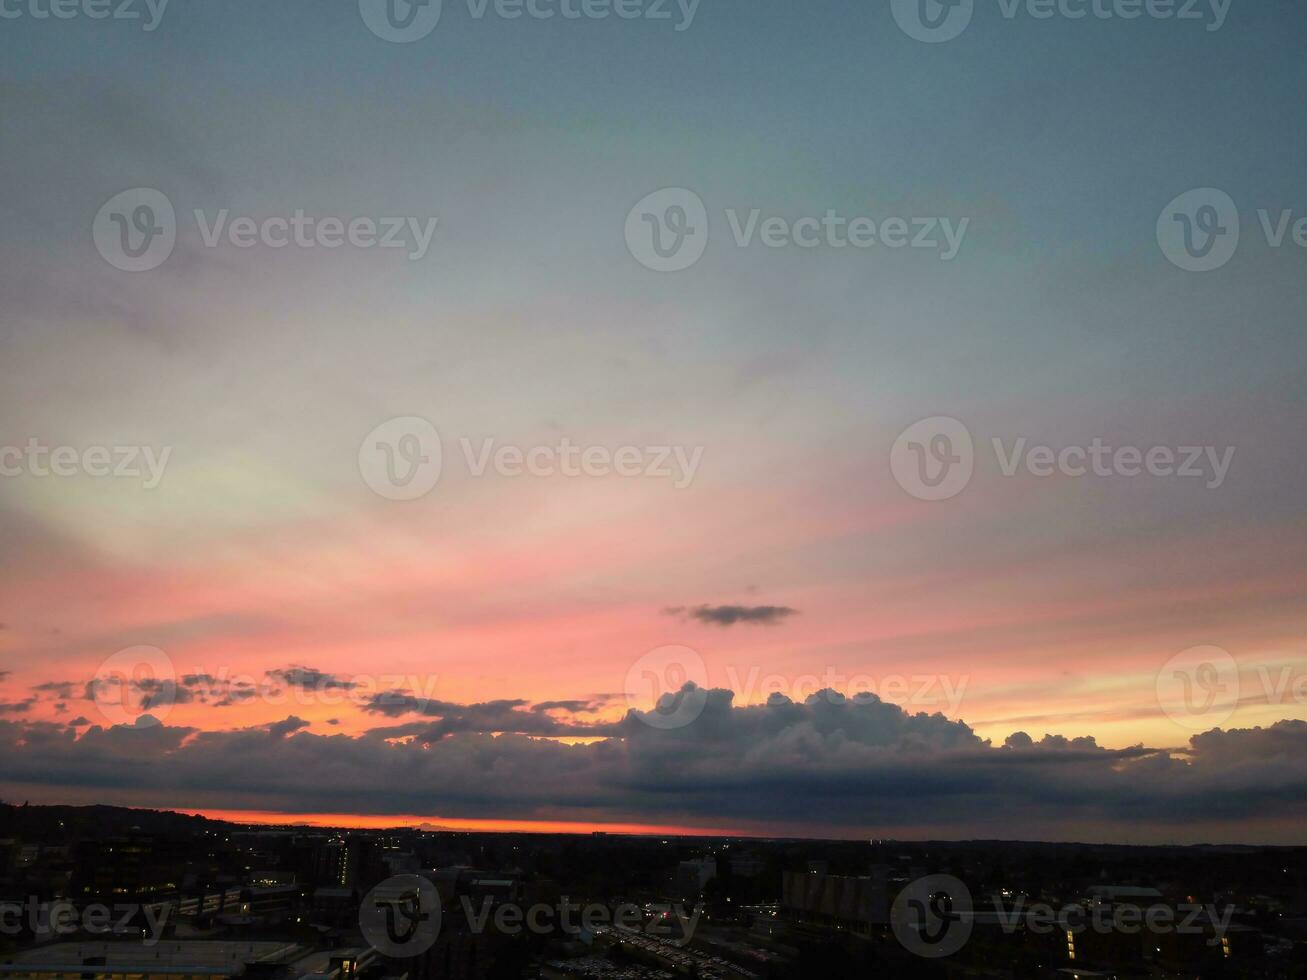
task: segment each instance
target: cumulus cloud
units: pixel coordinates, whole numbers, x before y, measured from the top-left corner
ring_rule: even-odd
[[[126,693],[132,702],[145,709],[194,703],[220,708],[247,703],[261,696],[272,698],[281,697],[284,691],[273,683],[260,683],[255,679],[192,671],[175,678],[97,678],[82,682],[50,680],[33,686],[31,690],[51,701],[73,697],[79,689],[84,700],[117,704]],[[269,681],[324,696],[328,693],[342,696],[359,688],[355,682],[311,667],[294,665],[267,671],[263,674]],[[56,705],[57,710],[66,710],[66,705]]]
[[[258,693],[256,689],[252,688],[234,688],[229,690],[220,698],[211,702],[214,707],[229,707],[254,698]]]
[[[282,738],[310,727],[310,722],[296,716],[288,716],[286,719],[260,727],[274,738]]]
[[[600,695],[591,698],[583,699],[559,700],[537,702],[530,707],[533,712],[547,712],[560,711],[572,714],[597,712],[618,696],[612,695]]]
[[[115,704],[126,703],[123,699],[124,687],[137,697],[132,701],[144,710],[194,702],[195,693],[171,679],[155,678],[137,678],[128,680],[96,678],[84,684],[84,700],[97,701],[104,704]]]
[[[363,703],[362,710],[392,718],[417,715],[434,720],[370,729],[369,736],[385,738],[412,738],[426,742],[437,741],[455,733],[506,733],[539,736],[605,736],[619,733],[618,725],[570,721],[555,717],[550,711],[561,710],[571,712],[596,709],[598,703],[585,700],[544,702],[534,705],[523,699],[504,699],[468,704],[421,698],[402,692],[388,691],[374,695]]]
[[[358,685],[347,679],[306,666],[293,665],[286,668],[267,671],[266,676],[292,687],[315,691],[332,690],[352,690]]]
[[[660,728],[658,715],[633,710],[594,741],[572,745],[513,729],[549,723],[549,716],[514,698],[466,706],[433,701],[414,721],[361,735],[315,734],[300,717],[237,731],[206,731],[162,725],[91,727],[83,733],[52,723],[0,719],[0,754],[7,759],[0,792],[33,796],[76,788],[113,802],[160,806],[477,818],[618,821],[838,835],[900,833],[1048,838],[1087,837],[1173,840],[1222,826],[1230,840],[1294,830],[1249,831],[1272,814],[1290,812],[1307,802],[1307,722],[1285,721],[1265,729],[1215,730],[1194,737],[1182,753],[1149,748],[1105,749],[1093,739],[1016,734],[999,747],[939,714],[910,714],[873,696],[847,699],[822,691],[800,704],[778,696],[765,705],[736,706],[732,691],[686,688],[700,714],[683,727]],[[557,722],[569,734],[575,723]]]
[[[53,699],[62,700],[73,698],[75,694],[76,684],[70,681],[48,681],[32,686],[31,690],[43,694],[49,694]]]
[[[144,695],[141,701],[141,708],[147,710],[154,708],[190,703],[195,700],[195,694],[189,689],[172,680],[162,679],[144,679],[134,682],[136,689]]]
[[[736,605],[700,605],[693,607],[670,607],[664,610],[666,614],[694,620],[705,624],[726,627],[732,626],[740,623],[764,625],[775,625],[790,617],[798,614],[798,610],[787,606],[765,605],[752,606]]]
[[[227,707],[248,701],[259,695],[261,689],[250,681],[238,678],[219,677],[208,673],[186,673],[177,678],[94,678],[86,682],[49,681],[33,686],[32,690],[50,695],[50,700],[73,697],[76,690],[80,688],[84,700],[115,704],[120,703],[124,693],[131,695],[130,700],[144,709],[183,704],[199,703],[215,707]],[[66,706],[56,705],[57,710],[64,710]]]

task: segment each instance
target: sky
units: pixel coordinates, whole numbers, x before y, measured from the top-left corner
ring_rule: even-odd
[[[1307,841],[1291,814],[1307,796],[1307,554],[1303,280],[1307,243],[1306,8],[1286,0],[1194,4],[1195,19],[1120,16],[1131,4],[1066,0],[1046,19],[1009,0],[977,0],[932,37],[905,2],[628,2],[629,18],[542,0],[518,18],[463,0],[412,9],[427,35],[390,41],[380,2],[136,0],[105,19],[91,0],[49,17],[49,0],[4,0],[0,16],[0,797],[38,802],[107,802],[336,822],[857,836],[1020,836],[1033,839]],[[1216,247],[1176,251],[1187,220]]]

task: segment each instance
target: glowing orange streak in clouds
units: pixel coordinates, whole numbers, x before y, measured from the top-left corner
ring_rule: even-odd
[[[694,827],[632,823],[534,820],[505,820],[454,818],[449,819],[407,815],[368,815],[329,813],[301,814],[251,810],[189,809],[178,808],[174,812],[237,824],[281,825],[368,830],[428,827],[435,831],[447,831],[560,834],[590,834],[596,832],[619,834],[659,836],[763,836],[756,831],[717,827]]]

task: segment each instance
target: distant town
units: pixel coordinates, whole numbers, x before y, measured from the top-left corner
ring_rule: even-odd
[[[775,980],[856,977],[1019,978],[1025,977],[1307,978],[1307,848],[1214,846],[1138,847],[1070,843],[854,841],[460,832],[417,828],[366,831],[289,825],[245,825],[152,810],[0,804],[0,980],[433,980],[475,978]]]

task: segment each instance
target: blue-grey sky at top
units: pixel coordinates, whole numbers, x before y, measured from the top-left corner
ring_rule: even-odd
[[[728,431],[743,390],[757,391],[753,419],[799,445],[941,412],[1063,444],[1126,432],[1136,442],[1237,441],[1255,481],[1210,508],[1292,508],[1302,437],[1302,249],[1268,250],[1256,234],[1256,208],[1307,208],[1302,4],[1235,2],[1221,31],[1193,22],[1004,19],[997,2],[980,3],[969,31],[948,44],[920,44],[899,31],[886,4],[703,1],[687,31],[667,22],[473,19],[464,3],[447,2],[437,31],[415,44],[387,44],[366,31],[354,3],[171,2],[154,33],[131,21],[1,21],[3,170],[10,217],[0,232],[4,263],[7,409],[40,420],[46,405],[30,397],[52,378],[88,376],[145,341],[184,359],[153,384],[186,392],[216,353],[254,379],[254,406],[273,392],[313,402],[331,388],[275,371],[278,358],[320,360],[338,388],[359,387],[358,427],[375,415],[378,368],[396,393],[429,391],[434,364],[468,384],[463,356],[553,373],[558,405],[575,397],[566,382],[621,360],[650,384],[641,412],[618,391],[577,400],[572,417],[614,415]],[[319,214],[440,215],[432,258],[413,266],[376,255],[201,254],[191,210],[274,215],[300,208]],[[725,207],[785,214],[947,215],[971,219],[966,247],[951,264],[915,253],[733,249],[723,213]],[[156,276],[125,279],[103,265],[89,243],[89,221],[105,198],[128,186],[156,186],[171,196],[183,221],[177,255]],[[686,185],[704,197],[715,227],[706,259],[677,278],[654,276],[630,260],[620,237],[625,211],[649,189]],[[1245,245],[1228,268],[1208,277],[1180,273],[1159,254],[1152,230],[1161,206],[1184,189],[1211,185],[1230,191],[1244,213]],[[511,370],[477,374],[489,401],[532,400]]]

